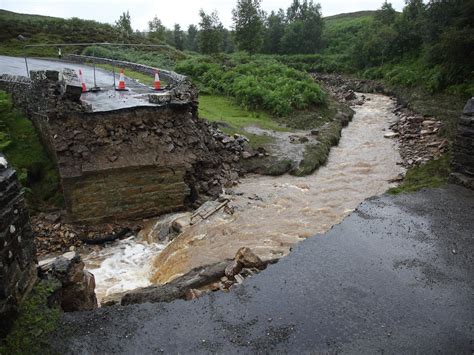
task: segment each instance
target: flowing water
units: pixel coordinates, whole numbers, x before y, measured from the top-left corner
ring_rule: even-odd
[[[263,259],[274,259],[286,255],[294,244],[303,239],[326,231],[339,222],[359,205],[365,198],[385,192],[391,185],[388,181],[404,171],[398,163],[401,159],[394,141],[383,137],[391,122],[397,119],[391,112],[395,101],[383,95],[366,95],[369,100],[362,106],[354,107],[356,113],[352,122],[343,131],[339,145],[332,148],[327,164],[311,176],[297,177],[286,175],[277,177],[253,176],[245,179],[233,190],[234,194],[230,203],[230,209],[222,210],[209,218],[192,226],[166,246],[154,243],[139,242],[132,240],[122,242],[91,255],[84,256],[87,267],[95,274],[100,298],[107,294],[128,290],[153,283],[164,283],[185,273],[193,268],[232,258],[241,246],[249,247]]]

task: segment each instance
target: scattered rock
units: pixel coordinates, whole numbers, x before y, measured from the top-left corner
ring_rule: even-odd
[[[357,99],[357,98],[356,94],[352,91],[350,91],[345,95],[344,99],[347,101],[351,101]]]
[[[242,263],[236,260],[235,260],[227,266],[225,270],[225,274],[227,278],[231,280],[234,279],[235,276],[241,272],[243,267]]]
[[[189,300],[193,300],[198,298],[203,295],[203,292],[197,289],[190,289],[185,292],[185,299],[189,301]]]
[[[290,142],[294,144],[303,144],[308,142],[309,140],[306,136],[292,135],[290,137],[289,135]]]
[[[245,267],[250,268],[254,267],[260,269],[266,268],[266,264],[254,253],[253,253],[251,249],[247,247],[241,247],[237,252],[235,258],[235,260],[241,264]]]
[[[172,226],[173,230],[177,233],[181,233],[191,225],[191,219],[192,213],[185,213],[187,214],[181,216],[177,218],[172,221]]]
[[[59,281],[61,286],[56,289],[53,297],[65,312],[91,310],[98,307],[95,291],[95,280],[93,275],[84,269],[84,264],[79,255],[74,252],[69,252],[57,257],[39,262],[39,273],[42,278]]]

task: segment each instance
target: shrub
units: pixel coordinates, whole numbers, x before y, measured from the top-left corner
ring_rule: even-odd
[[[238,103],[248,109],[264,109],[275,115],[280,116],[288,115],[294,110],[304,110],[316,105],[322,105],[325,101],[325,96],[320,87],[306,74],[283,64],[277,60],[264,56],[250,57],[243,54],[239,54],[231,57],[225,55],[213,60],[208,57],[198,57],[181,62],[175,67],[176,71],[190,76],[198,85],[202,92],[230,96],[234,97]]]

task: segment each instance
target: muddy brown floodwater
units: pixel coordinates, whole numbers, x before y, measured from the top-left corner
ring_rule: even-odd
[[[253,176],[246,178],[235,188],[229,206],[233,207],[233,213],[222,211],[199,223],[192,226],[167,245],[157,248],[155,243],[135,242],[141,245],[136,252],[144,257],[132,266],[122,263],[124,269],[120,270],[120,259],[112,263],[108,259],[117,257],[109,248],[108,257],[103,258],[99,252],[89,258],[85,255],[86,266],[90,265],[91,272],[99,276],[97,281],[99,297],[111,293],[118,278],[121,283],[120,291],[128,290],[137,284],[137,278],[145,279],[140,286],[152,283],[165,283],[197,267],[232,258],[241,246],[249,247],[263,259],[267,260],[281,257],[289,253],[291,246],[303,239],[327,231],[334,225],[340,222],[366,198],[385,192],[391,185],[388,181],[404,171],[397,163],[401,161],[395,141],[383,137],[389,129],[389,124],[397,120],[396,116],[392,113],[395,103],[391,98],[380,95],[365,95],[368,99],[364,105],[354,107],[355,113],[353,120],[343,131],[339,145],[332,148],[327,164],[312,175],[304,177],[286,175],[277,177]],[[134,248],[128,243],[120,249],[123,255],[129,254],[123,250]],[[135,280],[129,286],[123,279]],[[115,271],[110,270],[109,264],[114,264]],[[101,277],[107,270],[109,277]],[[152,248],[160,251],[149,253]],[[125,273],[128,277],[115,275]],[[111,248],[121,248],[119,244]]]

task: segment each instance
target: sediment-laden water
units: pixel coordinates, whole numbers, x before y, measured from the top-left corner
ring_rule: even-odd
[[[297,177],[286,175],[277,177],[255,176],[246,178],[234,189],[229,209],[217,213],[208,219],[192,226],[166,246],[155,243],[133,240],[123,241],[89,255],[83,255],[87,267],[96,277],[98,299],[112,293],[121,292],[153,283],[164,283],[187,272],[193,268],[232,258],[241,246],[249,247],[263,259],[273,259],[286,255],[294,244],[303,239],[326,231],[339,222],[352,211],[366,198],[385,192],[390,186],[389,181],[404,170],[397,162],[401,161],[395,141],[384,138],[384,131],[389,130],[389,123],[397,119],[392,113],[395,101],[383,95],[366,95],[369,99],[363,106],[355,107],[356,113],[352,122],[343,131],[339,145],[331,150],[327,164],[311,176]]]

